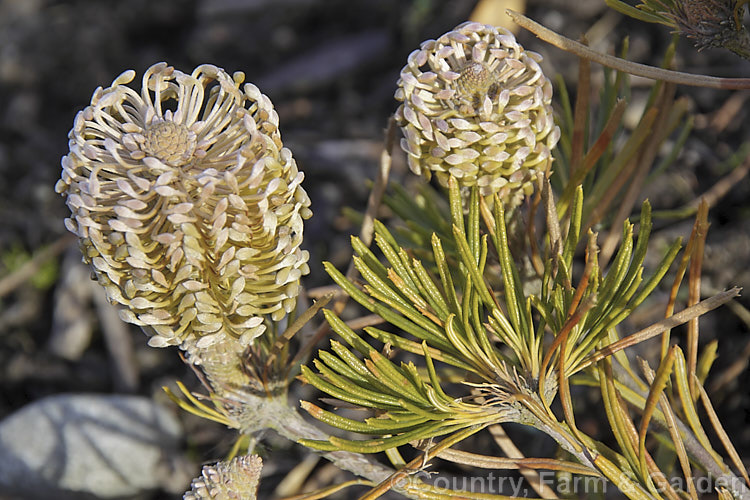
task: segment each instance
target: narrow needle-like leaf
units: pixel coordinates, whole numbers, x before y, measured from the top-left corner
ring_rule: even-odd
[[[710,421],[736,468],[739,470],[747,485],[750,486],[750,478],[740,457],[730,438],[721,424],[707,393],[701,384],[698,384],[701,400],[708,415]]]
[[[646,449],[645,444],[648,427],[657,405],[671,374],[673,364],[675,355],[675,350],[680,348],[674,345],[668,352],[668,354],[661,362],[657,370],[654,380],[649,389],[648,397],[644,406],[638,438],[639,438],[639,455],[641,474],[645,477],[648,473],[646,462]]]
[[[636,344],[660,334],[666,328],[673,328],[716,308],[739,295],[740,288],[734,287],[732,289],[722,292],[702,301],[694,306],[685,309],[669,317],[620,340],[601,349],[584,359],[581,364],[577,367],[576,372],[618,351]]]

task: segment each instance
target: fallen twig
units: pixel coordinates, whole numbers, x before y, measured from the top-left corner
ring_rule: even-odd
[[[661,80],[683,85],[724,89],[750,89],[750,79],[742,78],[724,78],[673,71],[642,64],[636,63],[595,51],[584,45],[558,34],[521,14],[508,9],[506,12],[517,24],[533,33],[539,38],[567,52],[571,52],[581,57],[598,63],[616,70],[654,80]]]

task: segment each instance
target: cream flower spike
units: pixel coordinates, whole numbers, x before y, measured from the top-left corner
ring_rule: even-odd
[[[396,113],[396,118],[403,131],[402,148],[406,153],[411,170],[429,179],[434,172],[442,186],[446,186],[451,175],[465,188],[477,185],[484,196],[496,193],[508,204],[515,205],[534,190],[534,179],[547,168],[551,153],[560,136],[559,129],[554,123],[551,105],[552,85],[540,68],[541,55],[523,49],[508,30],[467,21],[436,40],[428,40],[408,56],[408,64],[402,69],[395,98],[402,103]]]
[[[69,138],[69,154],[62,159],[62,176],[55,189],[66,197],[72,216],[65,221],[67,228],[78,236],[85,261],[91,263],[110,300],[125,306],[120,316],[151,334],[150,346],[180,345],[184,348],[201,349],[226,339],[245,346],[265,330],[264,315],[278,321],[295,307],[301,276],[308,273],[308,252],[301,249],[304,219],[311,217],[310,200],[301,185],[303,178],[289,150],[282,146],[277,115],[270,100],[251,84],[242,85],[245,76],[239,72],[231,76],[213,65],[201,65],[188,75],[160,62],[144,72],[140,94],[128,86],[136,74],[132,70],[122,73],[107,89],[97,88],[88,107],[77,114]]]
[[[256,455],[247,455],[234,458],[228,462],[220,462],[214,465],[204,466],[202,470],[202,475],[192,481],[191,488],[183,497],[184,500],[252,500],[256,498],[262,465],[262,459]]]

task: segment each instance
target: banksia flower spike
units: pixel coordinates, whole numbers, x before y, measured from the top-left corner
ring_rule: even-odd
[[[673,20],[679,32],[694,40],[695,46],[700,50],[707,48],[725,48],[734,52],[740,56],[750,60],[750,35],[742,22],[742,17],[745,1],[733,0],[685,0],[679,1],[666,2],[664,15]]]
[[[442,186],[446,186],[451,175],[465,188],[477,185],[484,196],[496,193],[508,204],[516,204],[534,189],[533,181],[547,166],[560,134],[554,123],[551,105],[552,87],[539,66],[540,56],[521,47],[510,32],[501,28],[469,22],[460,25],[436,40],[428,40],[408,56],[408,64],[402,69],[395,97],[401,104],[396,113],[396,118],[403,131],[402,147],[406,153],[411,170],[429,179],[434,172]]]
[[[228,462],[220,462],[214,465],[204,466],[202,470],[202,475],[193,480],[190,491],[185,493],[184,500],[251,500],[256,498],[258,486],[262,465],[262,459],[256,455],[248,455],[235,458]]]
[[[727,49],[746,59],[750,59],[750,33],[742,22],[746,6],[750,0],[643,0],[634,8],[628,3],[618,0],[605,0],[609,6],[627,15],[644,21],[659,23],[673,28],[676,32],[693,40],[695,46],[699,51],[708,48],[722,48]]]
[[[140,94],[128,86],[136,74],[127,70],[107,88],[95,90],[90,105],[77,114],[69,138],[70,153],[62,159],[62,177],[55,189],[66,197],[72,216],[65,221],[68,229],[79,236],[85,262],[92,263],[96,276],[112,301],[123,305],[122,318],[145,328],[152,346],[178,345],[201,349],[220,341],[247,345],[265,330],[264,314],[277,321],[295,307],[300,277],[308,272],[308,253],[300,249],[304,220],[311,215],[309,198],[301,185],[302,177],[289,150],[282,147],[277,115],[269,99],[252,84],[243,84],[243,73],[228,74],[215,66],[201,65],[188,75],[160,62],[145,71]]]

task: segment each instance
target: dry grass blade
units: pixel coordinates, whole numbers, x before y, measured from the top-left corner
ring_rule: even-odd
[[[589,309],[596,304],[592,296],[584,301],[566,321],[559,332],[556,335],[554,340],[547,350],[540,366],[539,391],[540,394],[545,394],[545,387],[546,375],[552,359],[559,346],[560,349],[558,356],[558,382],[562,388],[567,382],[564,364],[566,360],[565,356],[567,339],[571,331],[581,320]],[[549,406],[552,401],[544,401],[545,405]]]
[[[648,426],[658,403],[658,397],[662,394],[671,374],[672,366],[674,362],[675,350],[679,347],[674,344],[669,351],[667,356],[661,360],[658,370],[653,379],[657,382],[650,385],[648,395],[643,409],[639,431],[639,441],[640,455],[645,449],[645,443]],[[650,371],[647,360],[638,358],[642,365],[642,371]]]
[[[588,287],[592,271],[595,263],[598,265],[597,257],[598,249],[596,235],[590,231],[588,233],[588,240],[585,252],[585,261],[583,273],[567,312],[568,317],[572,317],[575,313],[585,292]]]
[[[301,491],[313,471],[320,460],[320,456],[314,453],[310,453],[302,459],[287,472],[283,478],[279,481],[274,490],[273,495],[280,498],[291,496]]]
[[[636,500],[653,500],[654,497],[647,493],[636,483],[616,465],[604,457],[604,455],[598,455],[594,460],[595,464],[604,475],[611,480],[620,491],[627,491],[629,499]]]
[[[660,334],[666,329],[673,328],[689,321],[718,307],[732,299],[738,296],[741,290],[738,286],[731,289],[719,293],[669,317],[607,346],[599,350],[588,357],[577,367],[576,371],[579,371],[592,364],[621,350],[636,344]]]
[[[714,207],[720,199],[736,186],[741,185],[741,181],[750,173],[750,155],[746,155],[743,161],[733,168],[727,175],[723,177],[701,195],[697,197],[687,204],[679,208],[672,210],[659,211],[659,217],[666,218],[682,218],[691,216],[697,212],[700,203],[704,201],[708,204],[709,209]],[[739,149],[747,152],[750,143],[745,142]],[[730,161],[728,162],[729,166],[734,162]]]
[[[712,461],[716,464],[719,472],[723,474],[729,473],[729,471],[723,463],[721,456],[714,450],[700,420],[696,407],[696,403],[692,398],[685,357],[679,348],[676,352],[674,367],[674,374],[672,387],[677,389],[678,396],[682,407],[682,417],[684,422],[685,420],[692,431],[700,446],[691,450],[693,454],[701,457],[701,462],[706,463]],[[708,457],[704,457],[707,453]]]
[[[703,404],[709,419],[721,442],[731,459],[734,465],[738,470],[746,482],[747,485],[750,486],[750,478],[739,455],[722,425],[721,424],[707,393],[701,384],[697,383],[698,388],[701,400]]]
[[[700,288],[703,257],[708,227],[708,204],[703,200],[699,206],[696,222],[696,246],[690,262],[688,284],[689,290],[688,305],[692,306],[700,301]],[[696,373],[698,354],[699,326],[698,316],[688,323],[687,340],[687,374],[693,403],[698,399],[698,390],[694,380]]]
[[[613,109],[611,114],[599,136],[587,153],[583,159],[581,168],[576,170],[571,176],[570,180],[565,188],[558,204],[561,214],[566,211],[578,185],[582,183],[585,177],[594,166],[599,159],[606,151],[612,140],[617,129],[620,125],[622,116],[627,106],[627,102],[622,99],[618,99]]]
[[[654,131],[639,149],[633,175],[629,182],[612,222],[610,231],[602,244],[600,258],[601,264],[604,268],[617,247],[621,233],[620,228],[624,220],[633,212],[633,208],[641,194],[644,181],[664,139],[664,135],[669,131],[668,123],[671,109],[674,105],[675,86],[670,84],[661,85],[656,104],[652,108],[659,110],[653,126]]]
[[[614,472],[607,467],[603,468],[601,464],[597,463],[601,471],[616,484],[616,476],[623,475],[623,467],[630,469],[635,473],[637,469],[638,458],[636,449],[637,443],[637,432],[630,418],[626,407],[615,385],[611,360],[607,359],[597,366],[598,371],[601,394],[610,427],[626,463],[619,463]]]
[[[745,106],[746,102],[750,97],[750,92],[744,91],[739,91],[732,94],[714,114],[710,122],[710,127],[718,133],[723,132],[730,124],[737,114],[742,111]]]
[[[658,116],[658,110],[652,107],[644,114],[635,130],[631,135],[611,165],[620,161],[622,162],[613,181],[608,186],[603,195],[597,201],[595,198],[595,205],[582,228],[587,229],[592,227],[608,214],[611,205],[622,189],[632,177],[637,169],[638,163],[638,153],[646,142],[652,135],[654,122]]]
[[[359,479],[355,479],[328,487],[302,494],[280,498],[280,500],[317,500],[326,498],[347,488],[353,486],[358,486],[363,485],[368,486],[372,486],[375,484],[370,481]]]
[[[669,401],[666,395],[662,392],[659,397],[660,404],[665,420],[667,429],[669,433],[682,470],[685,481],[688,487],[688,492],[691,499],[697,500],[698,496],[693,481],[693,477],[688,456],[683,439],[677,426],[676,418]],[[652,370],[646,366],[644,370],[644,374],[648,383],[653,386],[654,382],[655,376]]]
[[[644,476],[646,475],[648,470],[646,457],[647,453],[645,444],[649,425],[654,412],[670,376],[677,346],[673,346],[670,350],[666,358],[662,359],[657,372],[654,378],[655,382],[651,384],[647,398],[643,410],[638,436],[639,455],[641,471]],[[641,360],[643,364],[643,372],[650,371],[646,360]]]
[[[654,80],[668,81],[676,84],[703,87],[723,89],[750,89],[750,79],[738,78],[722,78],[672,71],[632,62],[595,51],[582,44],[562,36],[519,13],[507,9],[506,13],[519,25],[535,34],[539,38],[559,48],[616,70]]]
[[[502,470],[518,470],[530,472],[533,469],[540,469],[560,471],[575,474],[597,477],[601,475],[595,470],[587,467],[575,462],[553,459],[541,458],[511,458],[482,455],[464,451],[449,449],[438,453],[437,457],[447,461],[482,468]]]
[[[678,267],[675,273],[675,277],[671,288],[668,302],[666,308],[665,316],[669,317],[673,314],[678,292],[696,245],[698,231],[699,221],[696,219],[689,239]],[[667,328],[662,332],[661,347],[661,357],[663,358],[667,355],[667,351],[669,347],[671,328]]]
[[[500,460],[505,460],[509,463],[515,462],[521,473],[535,491],[541,498],[552,499],[556,499],[557,497],[553,490],[542,481],[539,475],[533,468],[536,465],[538,469],[541,463],[536,459],[526,459],[523,454],[512,441],[500,424],[496,424],[489,427],[489,431],[495,441],[508,458]],[[553,470],[561,470],[566,465],[555,460],[548,460],[550,466],[555,467]],[[592,470],[574,463],[577,469],[588,471],[583,473],[589,475],[593,474]],[[455,450],[446,450],[446,452],[451,452]],[[547,460],[543,460],[540,462],[547,462]],[[486,457],[491,459],[496,457]],[[442,458],[442,454],[438,456]]]
[[[384,323],[385,321],[382,317],[376,314],[371,314],[350,320],[346,322],[346,325],[353,330],[359,330],[369,326],[375,326]]]
[[[709,208],[713,206],[734,187],[738,185],[750,172],[750,154],[740,166],[735,168],[728,174],[717,182],[697,200],[688,205],[688,209],[696,210],[700,202],[705,202]]]

